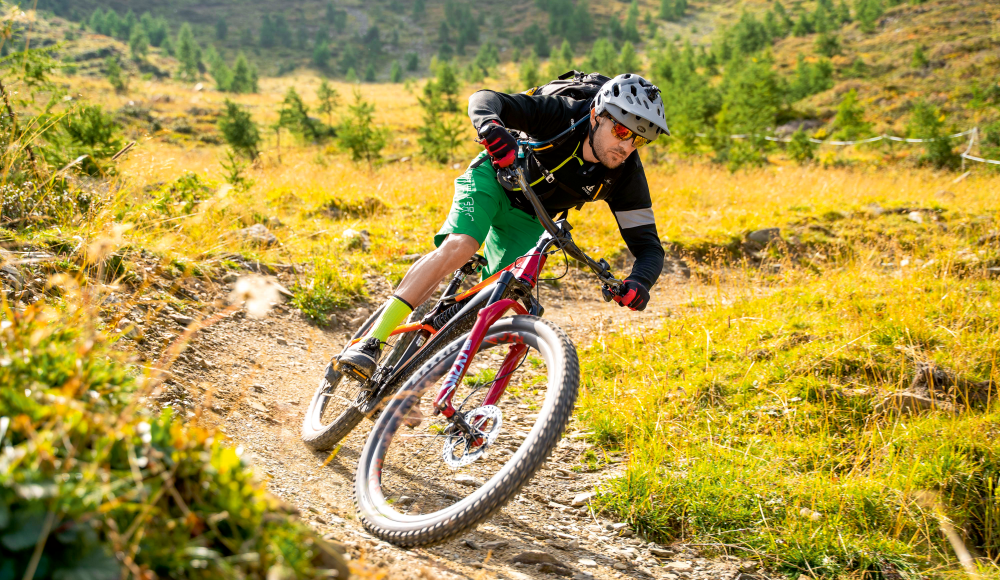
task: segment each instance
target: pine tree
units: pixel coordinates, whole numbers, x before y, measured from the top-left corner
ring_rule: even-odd
[[[417,52],[411,52],[406,54],[406,70],[412,72],[417,70],[419,66],[419,58]]]
[[[105,61],[105,73],[106,77],[116,92],[121,93],[127,92],[128,86],[128,78],[122,69],[117,59],[113,56],[108,56]]]
[[[257,158],[259,153],[260,136],[258,126],[254,122],[249,112],[226,98],[225,103],[226,110],[218,121],[218,127],[228,145],[236,152],[253,160]]]
[[[292,32],[283,14],[278,14],[272,18],[274,36],[277,42],[284,46],[288,47],[292,46],[292,41],[293,37]]]
[[[793,35],[797,37],[802,37],[812,33],[813,31],[813,26],[804,10],[799,13],[799,19],[796,21],[792,30]]]
[[[289,131],[307,141],[317,141],[326,135],[326,132],[319,122],[309,116],[309,110],[294,87],[290,87],[286,93],[279,113],[278,126]]]
[[[116,35],[121,24],[119,16],[114,10],[109,8],[109,9],[105,16],[101,33],[107,36],[114,36]]]
[[[841,25],[849,23],[852,21],[850,10],[845,0],[841,0],[837,8],[836,13],[836,17],[838,21]]]
[[[531,51],[521,64],[519,74],[522,85],[527,89],[538,86],[539,76],[538,60],[534,52],[535,51]]]
[[[333,127],[333,114],[339,102],[339,92],[330,86],[326,79],[323,79],[317,93],[317,98],[320,100],[319,111],[327,115],[329,125]]]
[[[233,82],[233,73],[219,54],[213,45],[209,45],[205,52],[205,59],[208,65],[209,72],[214,79],[218,90],[223,91],[231,91]]]
[[[550,59],[548,70],[548,76],[552,78],[556,78],[560,75],[573,69],[573,52],[569,41],[564,39],[560,48]]]
[[[814,30],[820,34],[827,33],[833,30],[833,24],[829,15],[825,7],[822,4],[818,5],[813,18]]]
[[[827,57],[832,57],[840,53],[840,42],[837,35],[829,33],[820,33],[815,42],[816,51],[820,54]]]
[[[215,25],[215,30],[217,40],[225,40],[228,34],[228,25],[225,19],[220,17],[217,21]]]
[[[953,168],[957,167],[961,157],[955,153],[950,140],[945,133],[944,115],[936,108],[922,100],[914,105],[908,127],[908,133],[911,138],[915,138],[929,140],[923,143],[925,154],[921,157],[921,161],[932,165],[937,168]]]
[[[316,45],[313,51],[312,57],[312,61],[315,66],[321,69],[326,69],[329,63],[331,56],[330,50],[328,45],[325,41]]]
[[[413,8],[413,16],[416,21],[422,19],[425,13],[425,0],[415,0]]]
[[[177,57],[180,62],[179,76],[184,80],[193,81],[197,79],[199,75],[199,67],[201,59],[201,51],[194,39],[190,24],[184,23],[179,32],[177,38]]]
[[[792,30],[794,23],[782,4],[779,0],[775,0],[773,7],[774,12],[780,24],[783,36],[787,35]]]
[[[856,90],[852,89],[846,93],[838,108],[833,124],[833,131],[831,137],[836,140],[851,141],[862,139],[870,136],[870,123],[864,122],[864,108],[858,103]]]
[[[96,8],[88,20],[88,27],[96,33],[102,34],[105,29],[105,14],[101,8]]]
[[[354,67],[350,67],[345,74],[345,80],[350,83],[358,83],[359,79],[355,70]]]
[[[787,151],[789,158],[801,165],[807,164],[814,159],[814,153],[817,145],[811,141],[801,126],[793,133],[790,141],[787,146]]]
[[[632,0],[632,1],[627,12],[624,30],[624,39],[629,42],[637,43],[641,41],[641,37],[638,30],[639,9],[637,0]]]
[[[674,0],[661,0],[660,3],[658,17],[663,20],[672,20],[675,18],[674,13]]]
[[[256,93],[258,89],[258,75],[256,69],[249,64],[244,54],[240,51],[232,69],[232,78],[229,90],[235,93]]]
[[[923,68],[928,66],[929,62],[922,45],[918,44],[915,48],[911,60],[911,68]]]
[[[588,61],[587,67],[590,69],[612,77],[618,74],[619,69],[618,54],[609,40],[605,38],[600,38],[593,45]]]
[[[119,23],[118,29],[116,31],[116,37],[124,41],[130,40],[132,32],[138,25],[138,20],[131,8],[126,14],[126,15]]]
[[[374,63],[369,62],[365,70],[365,74],[364,78],[365,82],[374,82],[376,79],[376,69]]]
[[[458,112],[459,108],[457,102],[457,98],[459,87],[459,81],[454,67],[445,60],[436,64],[435,68],[435,83],[436,91],[440,94],[444,101],[445,105],[445,110],[449,112]]]
[[[364,100],[359,90],[354,90],[354,103],[348,107],[348,112],[338,131],[338,135],[341,145],[350,151],[353,161],[367,160],[370,168],[374,161],[380,157],[380,153],[387,141],[387,131],[374,125],[373,114],[375,110],[374,105]]]
[[[423,98],[418,97],[419,102],[424,111],[423,124],[418,130],[418,143],[421,149],[421,154],[430,159],[439,163],[447,163],[452,157],[460,142],[459,137],[464,127],[464,121],[456,114],[447,111],[447,102],[443,99],[437,83],[432,79],[425,83],[423,91]]]
[[[140,27],[136,27],[133,31],[130,38],[129,43],[131,55],[134,60],[139,61],[143,60],[147,55],[149,47],[149,40],[145,31]]]
[[[881,0],[857,0],[855,6],[855,11],[856,19],[860,22],[860,27],[863,32],[870,33],[874,32],[877,21],[884,14],[884,9]]]
[[[167,39],[169,35],[169,27],[164,18],[153,18],[147,11],[140,20],[140,25],[148,36],[150,45],[156,47],[161,47]]]
[[[470,63],[470,67],[474,68],[477,76],[482,77],[490,76],[491,72],[499,63],[499,52],[496,46],[493,42],[487,42],[481,45],[474,60]]]
[[[630,41],[626,41],[622,48],[619,60],[620,71],[636,73],[640,70],[639,58],[632,43]]]
[[[269,14],[265,14],[262,19],[259,35],[260,46],[264,48],[272,48],[276,43],[276,38],[274,29],[274,25]]]
[[[390,82],[394,83],[398,83],[402,81],[403,75],[402,67],[398,60],[394,60],[391,66],[390,75]]]
[[[732,171],[746,164],[761,165],[766,161],[766,152],[772,144],[764,138],[774,126],[783,100],[779,80],[768,59],[754,58],[727,67],[726,75],[723,80],[724,92],[721,109],[718,114],[716,127],[719,135],[716,139],[715,146],[718,161],[726,161]],[[746,135],[746,139],[732,140],[727,137],[734,134]]]

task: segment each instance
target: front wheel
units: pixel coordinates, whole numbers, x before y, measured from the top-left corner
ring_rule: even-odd
[[[471,441],[442,416],[423,416],[420,401],[428,412],[442,381],[455,364],[466,336],[452,342],[411,376],[376,422],[362,451],[355,478],[355,501],[361,523],[375,536],[403,547],[425,546],[445,541],[484,521],[511,500],[543,464],[570,419],[579,384],[579,364],[575,348],[566,334],[552,323],[533,316],[516,316],[499,320],[488,331],[480,349],[468,363],[467,375],[458,385],[452,399],[455,408],[481,435]],[[510,378],[505,394],[491,405],[483,405],[486,395],[500,378]],[[544,399],[535,419],[530,411],[544,388]],[[514,352],[504,366],[507,352]]]

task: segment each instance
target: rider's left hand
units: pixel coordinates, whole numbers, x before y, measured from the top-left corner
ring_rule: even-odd
[[[617,295],[613,296],[613,300],[621,306],[627,306],[634,311],[643,311],[649,300],[649,293],[647,288],[641,283],[634,280],[626,279],[622,289],[623,295]]]

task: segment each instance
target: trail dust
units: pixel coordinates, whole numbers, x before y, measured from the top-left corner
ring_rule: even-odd
[[[580,495],[597,490],[603,481],[622,474],[629,458],[623,454],[611,457],[596,471],[573,472],[589,446],[574,418],[549,460],[514,500],[486,522],[448,542],[428,548],[403,550],[369,536],[355,517],[352,495],[356,462],[372,423],[365,419],[334,453],[310,451],[300,440],[300,424],[325,366],[382,297],[392,292],[388,280],[369,276],[367,285],[372,303],[341,314],[331,329],[319,329],[284,304],[277,304],[268,317],[257,320],[238,313],[201,333],[189,347],[198,370],[179,371],[172,381],[186,388],[202,413],[200,421],[217,427],[247,454],[272,493],[287,502],[324,537],[342,545],[359,577],[402,579],[438,578],[511,579],[571,577],[575,578],[752,579],[753,563],[735,556],[701,557],[696,549],[682,544],[658,545],[635,536],[624,523],[608,520],[588,506]],[[665,274],[653,291],[648,309],[637,313],[603,301],[592,277],[578,272],[555,289],[544,285],[540,294],[546,317],[564,328],[579,349],[613,329],[640,334],[657,326],[673,307],[712,290]],[[553,557],[558,566],[513,561],[526,552],[545,552]]]

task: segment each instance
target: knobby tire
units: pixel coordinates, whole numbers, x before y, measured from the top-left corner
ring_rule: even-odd
[[[481,523],[509,502],[534,475],[556,445],[571,416],[579,387],[579,362],[575,348],[567,335],[553,323],[534,316],[526,315],[500,319],[488,331],[485,340],[508,333],[518,333],[524,343],[542,355],[549,370],[547,392],[539,417],[517,452],[511,456],[491,479],[468,496],[445,509],[421,515],[406,515],[396,512],[384,498],[381,483],[383,461],[393,436],[399,432],[403,415],[423,397],[428,403],[436,394],[422,392],[453,367],[466,337],[458,337],[414,373],[390,402],[373,427],[361,453],[355,479],[354,498],[360,521],[369,532],[381,539],[402,547],[428,546],[446,541]],[[442,461],[440,469],[448,469]]]

